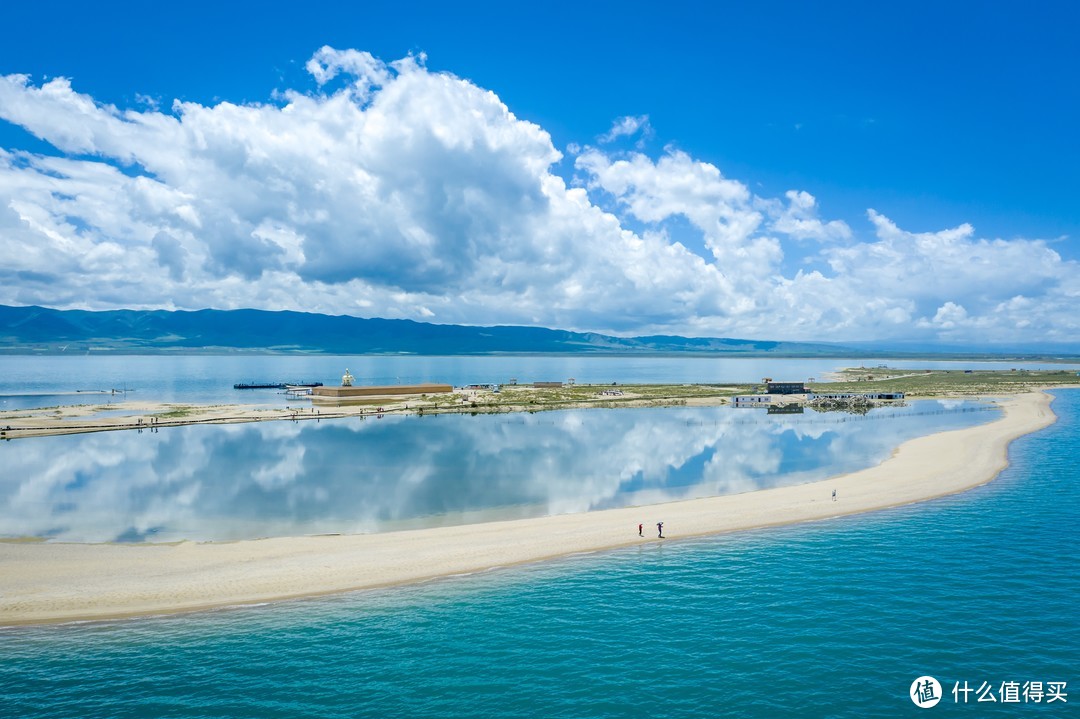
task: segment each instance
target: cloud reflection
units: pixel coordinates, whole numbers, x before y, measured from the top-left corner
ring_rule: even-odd
[[[0,481],[0,531],[6,536],[37,536],[59,541],[128,541],[221,540],[331,532],[354,533],[584,511],[746,491],[819,479],[880,462],[901,442],[910,437],[990,420],[992,413],[965,411],[981,407],[976,403],[921,402],[909,407],[875,410],[865,417],[833,414],[767,415],[762,411],[725,408],[680,408],[558,411],[534,414],[458,415],[292,423],[283,422],[169,429],[155,433],[114,432],[23,440],[0,444],[0,458],[8,470]]]

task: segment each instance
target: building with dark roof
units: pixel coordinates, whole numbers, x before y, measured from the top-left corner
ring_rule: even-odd
[[[803,382],[766,382],[767,394],[805,394],[806,390]]]

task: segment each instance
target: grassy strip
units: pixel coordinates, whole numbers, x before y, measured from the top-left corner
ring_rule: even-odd
[[[903,392],[910,397],[931,397],[949,395],[974,395],[1012,394],[1052,386],[1080,386],[1080,375],[1074,370],[902,370],[879,368],[855,368],[843,371],[838,381],[808,385],[808,389],[822,393],[855,392]]]

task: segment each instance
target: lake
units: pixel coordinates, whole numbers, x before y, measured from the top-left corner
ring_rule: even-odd
[[[796,359],[691,357],[557,356],[309,356],[287,355],[108,356],[95,353],[90,355],[0,356],[0,410],[63,404],[94,404],[129,399],[154,402],[284,404],[284,397],[277,392],[234,390],[232,385],[243,382],[320,382],[338,385],[346,368],[352,371],[357,385],[438,382],[456,385],[537,381],[574,379],[579,383],[603,384],[662,383],[759,383],[763,377],[802,381],[847,367],[884,364],[897,368],[961,369],[1066,369],[1071,365],[1011,362],[960,362],[845,359]],[[85,393],[126,389],[132,392],[118,395]]]
[[[700,407],[581,409],[509,414],[399,416],[172,427],[153,431],[118,431],[21,439],[0,443],[0,461],[7,470],[0,478],[0,537],[42,537],[74,542],[224,540],[326,533],[364,533],[596,510],[718,495],[818,480],[878,463],[900,443],[913,437],[988,421],[999,415],[989,402],[924,400],[901,406],[876,408],[864,415],[813,411],[797,414],[769,414],[764,408]]]
[[[1080,390],[1056,391],[1059,422],[1010,446],[1011,464],[996,481],[965,493],[911,506],[834,520],[593,554],[414,585],[233,610],[121,621],[0,630],[0,697],[7,715],[26,719],[188,717],[486,717],[506,719],[525,717],[877,717],[922,716],[907,694],[914,679],[931,674],[943,685],[943,715],[1060,717],[1074,714],[1080,653],[1078,522],[1080,513],[1076,460],[1080,447]],[[958,707],[953,688],[988,686],[997,697],[1003,684],[1063,685],[1067,703],[1046,696],[1009,705],[969,702]],[[878,420],[860,420],[865,427],[884,427]],[[746,409],[754,422],[768,418]]]

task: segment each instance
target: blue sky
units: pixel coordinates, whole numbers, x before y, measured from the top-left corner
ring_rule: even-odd
[[[90,308],[252,306],[476,324],[532,324],[622,333],[657,332],[794,339],[901,339],[991,343],[1080,342],[1076,315],[1080,169],[1079,45],[1070,34],[1080,16],[1075,4],[882,3],[572,3],[364,4],[330,9],[270,3],[88,4],[42,2],[4,8],[10,32],[0,48],[0,73],[11,81],[0,97],[0,140],[7,178],[0,181],[1,303]],[[123,113],[179,119],[177,127],[134,121]],[[297,94],[316,104],[307,114],[287,111]],[[325,45],[333,53],[320,56],[323,83],[308,64]],[[332,106],[334,97],[351,102],[351,120]],[[417,70],[394,68],[393,62],[412,56]],[[232,117],[227,107],[264,109]],[[383,125],[411,130],[384,138]],[[143,268],[147,283],[134,281],[132,267]],[[378,68],[355,59],[367,52]]]

